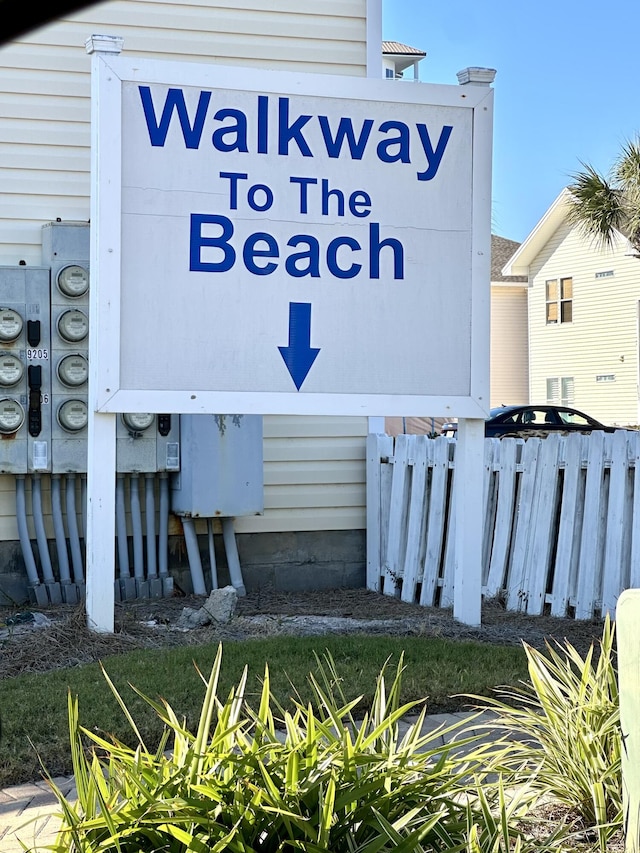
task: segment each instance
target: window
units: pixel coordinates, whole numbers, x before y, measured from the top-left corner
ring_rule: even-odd
[[[593,422],[587,417],[575,412],[563,412],[561,411],[558,413],[563,424],[572,425],[587,426],[592,425]]]
[[[557,419],[553,413],[537,409],[527,409],[517,415],[516,423],[526,424],[534,426],[539,426],[551,423],[556,423]]]
[[[394,79],[395,77],[395,73],[393,69],[387,68],[385,70],[385,78],[388,79]]]
[[[554,377],[546,379],[547,399],[547,403],[565,406],[571,406],[574,402],[574,377]]]
[[[564,278],[556,279],[546,281],[546,324],[568,323],[572,322],[572,278],[568,277]]]

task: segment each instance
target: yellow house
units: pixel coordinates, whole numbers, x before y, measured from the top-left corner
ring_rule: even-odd
[[[490,385],[491,407],[514,404],[524,404],[528,402],[528,340],[527,317],[527,277],[523,275],[505,275],[502,270],[506,262],[517,249],[519,244],[515,241],[496,235],[492,235],[491,246],[491,316]]]
[[[578,408],[607,424],[625,426],[638,424],[640,266],[625,236],[618,233],[612,248],[602,249],[577,226],[571,226],[567,220],[568,189],[564,189],[529,235],[503,267],[506,276],[526,276],[528,280],[529,374],[529,398],[532,403],[550,402]]]
[[[515,241],[493,234],[491,238],[491,326],[490,357],[490,404],[492,408],[503,405],[528,403],[528,337],[527,300],[528,280],[526,275],[503,274],[503,267],[521,244]],[[452,418],[434,416],[430,418],[408,417],[389,417],[385,419],[385,431],[390,435],[440,433],[443,424]],[[434,353],[434,360],[446,357],[446,353]]]
[[[35,30],[0,48],[0,100],[2,115],[2,154],[0,172],[3,200],[0,212],[0,265],[30,267],[42,264],[42,226],[55,220],[89,222],[90,175],[90,60],[84,44],[95,33],[123,38],[123,54],[148,58],[347,76],[382,76],[381,0],[323,0],[311,5],[289,0],[212,0],[206,3],[112,0],[94,5]],[[365,545],[365,438],[371,426],[368,417],[272,417],[264,417],[264,513],[235,519],[240,554],[247,586],[271,583],[284,588],[355,586],[364,585]],[[14,477],[0,473],[0,603],[15,601],[22,593],[25,577],[19,544]],[[42,500],[45,531],[50,542],[53,535],[49,479],[42,476]],[[34,519],[29,509],[27,536],[35,540]],[[171,533],[180,534],[180,524],[172,517]],[[78,508],[78,524],[82,533],[82,515]]]

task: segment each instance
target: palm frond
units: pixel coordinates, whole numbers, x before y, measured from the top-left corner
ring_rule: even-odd
[[[626,235],[632,244],[636,252],[640,253],[640,138],[629,141],[625,144],[616,162],[614,169],[614,175],[616,182],[623,194],[623,201],[625,209],[626,227]]]
[[[615,163],[613,171],[613,178],[617,186],[626,192],[631,192],[640,190],[640,138],[633,140],[629,140],[623,147]]]
[[[608,180],[589,165],[584,164],[584,171],[573,174],[571,183],[568,188],[571,194],[567,218],[571,224],[579,226],[586,235],[592,236],[601,247],[609,247],[613,244],[615,231],[624,231],[627,220],[626,206],[624,202],[624,191]]]

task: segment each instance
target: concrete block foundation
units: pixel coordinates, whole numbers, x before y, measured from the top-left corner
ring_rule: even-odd
[[[280,591],[294,592],[343,588],[364,588],[366,573],[366,535],[364,530],[345,531],[310,531],[277,533],[237,534],[236,540],[244,584],[248,593],[267,587]],[[0,542],[0,607],[21,607],[30,602],[28,580],[19,543],[15,541]],[[163,582],[173,586],[176,593],[191,594],[193,590],[191,573],[183,538],[179,536],[169,536],[169,577]],[[218,589],[231,584],[222,534],[215,534],[214,545]],[[198,547],[207,589],[212,590],[208,538],[206,534],[198,534]],[[49,543],[54,573],[57,577],[54,543]]]

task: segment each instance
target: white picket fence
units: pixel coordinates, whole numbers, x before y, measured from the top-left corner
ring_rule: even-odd
[[[508,610],[581,619],[603,618],[607,612],[614,616],[617,598],[624,589],[640,586],[640,432],[622,431],[522,439],[485,439],[483,499],[484,517],[482,590],[485,598],[503,598]],[[453,513],[456,440],[443,437],[432,439],[422,435],[368,435],[367,446],[367,587],[424,606],[453,607],[454,549]]]

